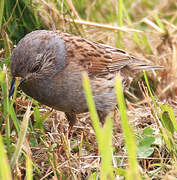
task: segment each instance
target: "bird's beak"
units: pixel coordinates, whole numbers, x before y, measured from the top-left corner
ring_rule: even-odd
[[[19,85],[20,86],[25,79],[26,78],[17,77],[15,77],[12,79],[11,86],[9,93],[9,98],[13,96],[15,89],[16,84],[18,88]]]

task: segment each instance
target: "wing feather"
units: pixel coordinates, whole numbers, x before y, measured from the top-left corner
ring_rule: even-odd
[[[106,74],[117,72],[124,68],[126,68],[133,71],[153,69],[159,69],[164,68],[160,66],[150,65],[142,61],[140,61],[136,58],[128,54],[124,51],[110,46],[98,43],[92,42],[82,38],[65,33],[59,32],[58,32],[61,37],[66,42],[67,54],[68,59],[73,61],[77,63],[82,66],[84,70],[86,70],[89,74],[92,73],[97,75]]]

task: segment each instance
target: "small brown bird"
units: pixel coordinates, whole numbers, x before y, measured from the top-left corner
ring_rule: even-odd
[[[152,66],[140,61],[136,58],[119,49],[93,42],[87,40],[70,34],[57,31],[38,30],[28,34],[21,40],[13,51],[11,58],[11,72],[13,77],[20,77],[22,78],[20,86],[23,91],[28,95],[39,101],[41,103],[49,106],[57,110],[65,112],[71,126],[76,122],[76,114],[89,111],[87,105],[82,85],[82,72],[87,72],[90,80],[93,96],[98,114],[101,122],[103,122],[107,114],[115,108],[116,104],[116,100],[114,86],[114,80],[116,72],[120,74],[124,88],[128,86],[130,78],[134,77],[139,70],[156,69],[160,69],[161,66]],[[15,81],[13,79],[10,94],[12,96]]]

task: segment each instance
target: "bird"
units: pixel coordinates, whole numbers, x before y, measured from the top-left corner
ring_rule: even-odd
[[[114,86],[114,81],[116,74],[119,74],[121,78],[124,90],[129,86],[131,79],[135,77],[140,71],[144,70],[161,69],[162,66],[148,64],[131,55],[120,49],[115,48],[108,45],[90,41],[86,39],[67,33],[59,31],[41,30],[37,30],[28,34],[18,42],[17,46],[13,49],[10,66],[13,79],[9,95],[11,96],[14,90],[14,86],[16,78],[21,78],[20,87],[25,93],[41,103],[57,110],[65,112],[66,117],[71,127],[75,124],[77,120],[76,115],[81,113],[88,112],[88,108],[82,84],[82,73],[87,72],[90,81],[93,97],[100,122],[104,123],[106,117],[110,112],[114,110],[117,104]]]

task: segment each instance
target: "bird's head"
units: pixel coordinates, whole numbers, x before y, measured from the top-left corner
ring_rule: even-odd
[[[57,32],[43,30],[39,30],[28,34],[21,40],[19,42],[15,48],[12,53],[11,60],[11,73],[14,79],[17,78],[15,77],[21,78],[21,83],[26,83],[27,85],[30,81],[34,81],[43,79],[48,79],[52,78],[55,74],[63,70],[63,69],[66,65],[66,49],[64,41],[63,41],[57,33]],[[14,86],[15,81],[16,80],[12,81],[13,85],[11,86]]]

